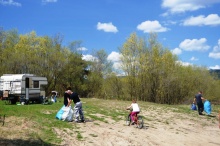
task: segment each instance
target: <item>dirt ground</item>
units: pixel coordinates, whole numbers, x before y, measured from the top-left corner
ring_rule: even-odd
[[[166,111],[159,113],[154,110],[149,111],[140,113],[145,117],[144,122],[144,127],[141,129],[136,128],[136,126],[132,125],[127,127],[124,120],[115,121],[110,118],[106,117],[108,122],[94,121],[90,119],[86,119],[86,123],[82,123],[68,122],[74,126],[72,127],[77,127],[77,129],[59,129],[54,127],[53,130],[58,137],[62,139],[61,146],[130,146],[169,146],[173,145],[182,146],[220,146],[220,131],[218,123],[218,116],[214,114],[209,117],[206,115],[199,116],[196,112],[196,110],[192,117],[186,114],[181,114],[176,112]],[[5,123],[9,122],[6,120],[14,121],[18,121],[14,123],[13,130],[9,124],[0,127],[1,136],[0,137],[0,146],[7,146],[22,145],[21,142],[13,143],[6,140],[9,139],[14,139],[19,137],[21,139],[26,139],[25,134],[32,131],[31,126],[35,123],[24,123],[25,119],[17,119],[14,117],[16,119],[6,119]],[[12,133],[10,136],[5,137],[3,135],[6,131]],[[28,142],[32,145],[38,145],[40,144]],[[102,117],[105,115],[97,114],[98,117]],[[77,137],[78,131],[80,134],[78,138]],[[22,123],[22,126],[18,126]],[[24,143],[26,141],[21,141]],[[4,137],[4,141],[2,138]]]
[[[220,146],[220,130],[218,126],[218,117],[213,115],[209,117],[205,115],[200,116],[195,113],[195,117],[189,117],[186,115],[181,115],[177,113],[173,113],[157,115],[159,113],[153,112],[141,113],[146,117],[151,115],[154,118],[147,120],[145,118],[145,126],[141,129],[136,128],[134,125],[126,126],[124,121],[115,122],[114,120],[108,119],[108,123],[97,121],[88,121],[85,123],[73,123],[80,127],[81,134],[83,138],[79,140],[71,136],[68,137],[68,133],[71,131],[66,130],[66,133],[57,129],[53,129],[60,137],[67,136],[67,138],[64,138],[62,145],[67,145],[75,146],[73,145],[88,146],[169,146],[173,145],[182,146],[191,146],[189,145],[198,146]],[[103,115],[99,115],[100,117]]]

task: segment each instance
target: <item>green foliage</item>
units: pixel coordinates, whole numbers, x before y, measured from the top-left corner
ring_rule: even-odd
[[[124,94],[123,87],[124,89],[122,78],[118,77],[114,74],[109,75],[106,79],[105,79],[103,87],[104,89],[104,95],[106,99],[116,99],[123,100],[124,98]]]
[[[47,77],[48,81],[48,85],[46,87],[46,92],[48,96],[52,90],[56,90],[61,93],[65,90],[63,84],[74,87],[74,89],[80,93],[86,90],[84,87],[84,71],[87,66],[87,62],[82,59],[81,55],[76,52],[70,52],[71,48],[62,47],[62,36],[57,35],[53,38],[46,36],[37,36],[36,32],[33,31],[28,34],[20,34],[20,36],[16,30],[6,32],[4,31],[1,32],[0,50],[1,54],[0,59],[1,64],[0,69],[0,74],[21,74],[28,73]],[[74,48],[73,44],[70,46]],[[78,44],[76,44],[78,48]]]
[[[150,34],[148,41],[144,41],[144,39],[138,38],[136,34],[133,32],[124,44],[120,49],[122,56],[122,62],[123,70],[127,76],[125,76],[123,82],[126,95],[128,101],[134,98],[144,101],[148,101],[152,102],[168,104],[174,104],[186,102],[192,102],[194,95],[200,90],[204,91],[205,95],[211,99],[216,101],[219,96],[217,88],[219,88],[219,81],[216,81],[214,77],[210,75],[209,71],[205,67],[189,66],[184,66],[178,62],[178,58],[174,55],[166,48],[163,47],[157,40],[157,34]]]
[[[178,60],[177,56],[173,55],[170,50],[162,46],[157,39],[157,34],[151,33],[148,39],[141,38],[134,33],[131,34],[119,50],[121,54],[121,72],[126,75],[120,78],[112,68],[112,63],[107,58],[107,54],[103,48],[93,53],[94,60],[86,61],[82,60],[82,55],[80,51],[82,41],[72,41],[68,47],[62,46],[63,36],[57,35],[53,37],[43,36],[39,36],[33,31],[27,34],[18,34],[18,30],[12,30],[8,31],[0,30],[0,75],[5,74],[19,74],[28,73],[47,77],[49,83],[45,88],[48,97],[52,90],[56,90],[62,94],[66,87],[70,86],[83,97],[94,97],[108,99],[130,100],[134,98],[143,101],[147,101],[168,104],[177,104],[185,102],[191,102],[198,90],[202,90],[205,97],[213,102],[219,103],[220,87],[220,82],[216,76],[210,74],[208,70],[204,67],[192,66],[183,66]]]
[[[107,60],[107,56],[108,56],[104,49],[102,49],[95,52],[94,51],[93,57],[94,55],[94,61],[93,59],[90,63],[90,68],[91,72],[89,76],[87,84],[88,86],[88,90],[90,91],[89,96],[90,97],[96,97],[105,98],[105,96],[104,79],[107,78],[112,71],[112,64],[111,62]]]

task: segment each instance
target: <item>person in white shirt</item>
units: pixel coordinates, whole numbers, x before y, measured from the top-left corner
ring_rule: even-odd
[[[136,123],[134,122],[137,121],[136,117],[137,119],[137,115],[140,111],[140,109],[135,99],[134,100],[133,98],[132,103],[129,107],[126,108],[128,109],[132,109],[131,116],[132,124]]]

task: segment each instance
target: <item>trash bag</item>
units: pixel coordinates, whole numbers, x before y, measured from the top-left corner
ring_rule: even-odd
[[[72,122],[73,120],[73,115],[74,113],[71,107],[69,111],[69,112],[65,120],[65,121]]]
[[[210,115],[212,110],[211,104],[207,99],[204,103],[204,111],[209,115]]]
[[[57,119],[62,120],[62,116],[64,112],[65,106],[65,105],[57,112],[56,117]]]
[[[191,110],[197,110],[196,104],[193,103],[191,106]]]
[[[64,121],[68,121],[69,122],[73,121],[73,111],[70,105],[69,107],[67,107],[63,108],[64,113],[62,115],[62,120]]]

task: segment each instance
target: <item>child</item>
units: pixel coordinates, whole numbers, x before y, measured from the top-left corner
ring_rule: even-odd
[[[132,103],[129,107],[126,108],[128,109],[132,109],[131,115],[132,125],[134,124],[137,119],[135,119],[137,115],[140,111],[140,109],[138,105],[138,103],[137,105],[135,98],[134,100],[133,98]]]

